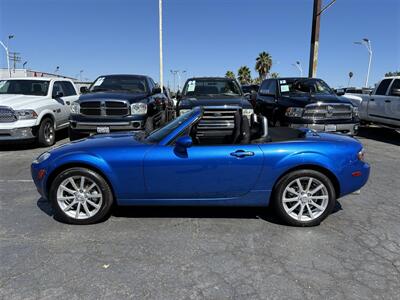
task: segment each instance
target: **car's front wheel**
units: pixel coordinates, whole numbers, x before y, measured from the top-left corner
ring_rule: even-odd
[[[325,175],[320,172],[313,170],[298,170],[287,174],[280,179],[276,186],[273,197],[273,204],[278,214],[285,223],[295,226],[313,226],[317,225],[331,213],[335,205],[336,200],[335,189],[330,179]]]
[[[96,172],[85,168],[70,168],[60,173],[53,182],[50,189],[50,196],[54,209],[55,218],[63,222],[73,224],[81,224],[81,225],[97,223],[103,220],[109,215],[113,201],[113,196],[110,186],[104,178]]]

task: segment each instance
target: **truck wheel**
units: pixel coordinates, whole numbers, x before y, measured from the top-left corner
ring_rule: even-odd
[[[145,125],[145,133],[147,134],[151,133],[154,129],[153,119],[152,117],[148,117],[146,120]]]
[[[68,129],[69,137],[70,141],[73,141],[85,138],[89,136],[89,134],[81,133],[80,133],[76,131],[75,131],[69,127]]]
[[[272,203],[277,213],[285,223],[294,226],[298,226],[305,227],[318,225],[323,220],[331,213],[335,205],[336,199],[334,187],[330,179],[322,173],[312,170],[298,170],[287,174],[279,180],[273,193]]]
[[[110,187],[106,180],[99,174],[89,169],[76,167],[65,170],[56,177],[51,186],[49,195],[54,208],[54,215],[57,220],[66,223],[83,225],[96,223],[105,219],[110,213],[113,202],[113,195]]]
[[[46,117],[41,121],[38,132],[38,144],[43,147],[47,147],[52,146],[55,142],[55,134],[54,121],[50,118]]]

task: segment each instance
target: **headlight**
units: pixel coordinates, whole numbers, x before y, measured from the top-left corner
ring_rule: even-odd
[[[19,120],[36,119],[38,117],[37,113],[33,110],[18,110],[14,112]]]
[[[80,112],[80,104],[76,102],[73,102],[70,109],[71,109],[71,113],[74,114],[79,114]]]
[[[131,115],[143,115],[147,113],[147,104],[145,103],[135,103],[131,105]]]
[[[179,112],[179,116],[180,116],[191,111],[191,109],[180,109]]]
[[[299,118],[303,116],[304,109],[303,108],[295,107],[290,107],[286,109],[285,115],[288,117],[297,117]]]
[[[354,106],[352,110],[353,114],[354,117],[358,117],[359,116],[359,112],[358,107]]]
[[[43,153],[37,157],[37,159],[33,162],[36,163],[40,163],[46,160],[50,157],[50,153],[49,152],[45,152]]]
[[[254,112],[254,110],[252,109],[243,109],[242,112],[243,116],[247,116],[249,119],[250,117]]]

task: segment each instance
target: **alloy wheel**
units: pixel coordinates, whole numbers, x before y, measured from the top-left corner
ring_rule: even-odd
[[[100,187],[91,179],[85,176],[72,176],[62,181],[57,190],[57,203],[61,210],[68,216],[74,219],[86,219],[95,216],[101,209],[103,200],[103,196]]]
[[[282,195],[282,201],[283,207],[288,216],[298,221],[305,222],[314,220],[323,214],[328,207],[329,199],[329,195],[327,187],[319,180],[313,177],[300,177],[290,182],[286,187]]]

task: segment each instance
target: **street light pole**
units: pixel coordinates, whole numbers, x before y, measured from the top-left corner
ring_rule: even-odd
[[[368,88],[370,72],[370,70],[372,59],[372,53],[373,55],[372,49],[371,42],[369,39],[365,38],[361,41],[358,41],[353,43],[361,45],[363,44],[365,45],[369,54],[369,58],[368,65],[367,74],[366,78],[365,87]]]
[[[300,73],[300,77],[304,76],[303,75],[303,71],[300,61],[296,61],[296,63],[291,65],[295,66],[297,69],[298,69]]]
[[[159,0],[159,51],[160,69],[160,82],[161,92],[163,92],[163,56],[162,37],[162,0]]]
[[[5,49],[7,61],[7,67],[9,75],[10,79],[11,77],[11,72],[10,68],[9,55],[8,47],[6,47],[6,46],[1,40],[0,42],[1,46]]]

